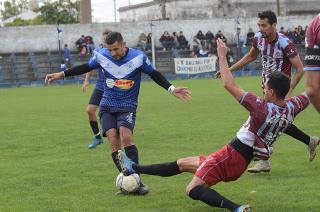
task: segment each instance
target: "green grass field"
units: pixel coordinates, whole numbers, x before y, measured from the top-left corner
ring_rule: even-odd
[[[187,173],[169,178],[143,175],[142,180],[152,189],[147,196],[116,196],[115,180],[117,175],[106,142],[93,150],[88,150],[87,145],[92,137],[85,110],[93,85],[88,93],[82,93],[80,84],[71,86],[60,86],[0,89],[0,211],[63,211],[162,212],[168,211],[183,212],[226,211],[219,209],[214,209],[199,201],[194,201],[185,195],[185,187],[193,176]],[[141,164],[147,164],[172,161],[180,157],[211,153],[230,141],[249,115],[222,87],[220,80],[201,80],[175,81],[174,84],[188,86],[192,91],[192,98],[187,104],[174,98],[153,82],[143,82],[141,87],[134,139],[139,149]],[[220,183],[214,188],[223,195],[239,203],[250,203],[257,212],[270,211],[320,211],[320,158],[316,158],[311,164],[308,160],[306,145],[284,135],[277,141],[271,161],[272,172],[254,175],[246,173],[237,181],[230,183]],[[309,134],[319,136],[320,116],[310,107],[296,119],[296,125]],[[260,77],[237,78],[237,82],[246,90],[260,94]],[[303,81],[295,92],[302,91]]]

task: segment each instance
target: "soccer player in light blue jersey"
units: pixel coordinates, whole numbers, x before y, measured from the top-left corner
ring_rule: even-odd
[[[88,72],[94,69],[102,68],[105,78],[104,91],[102,99],[100,103],[100,110],[99,114],[103,135],[108,138],[112,155],[112,159],[120,172],[121,169],[116,159],[118,149],[120,151],[122,144],[128,157],[138,164],[138,150],[132,139],[132,135],[135,124],[137,106],[141,80],[141,73],[143,72],[149,75],[153,81],[165,89],[174,96],[184,101],[189,99],[191,95],[190,89],[183,87],[174,87],[160,72],[156,71],[145,54],[141,51],[126,47],[125,43],[122,36],[119,32],[111,32],[106,37],[104,42],[106,48],[102,48],[95,50],[88,63],[60,72],[47,75],[45,81],[49,83],[55,80],[70,76],[80,75]],[[142,184],[138,191],[138,194],[144,194],[148,193],[148,188]]]

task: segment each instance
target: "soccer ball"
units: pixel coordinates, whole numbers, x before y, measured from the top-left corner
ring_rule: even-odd
[[[136,191],[139,188],[140,184],[140,178],[138,174],[135,174],[135,173],[128,176],[123,175],[123,173],[121,173],[117,176],[116,181],[116,187],[120,190],[124,192],[129,193]]]

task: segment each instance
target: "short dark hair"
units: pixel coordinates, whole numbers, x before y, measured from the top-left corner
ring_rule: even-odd
[[[109,45],[110,45],[116,42],[121,43],[123,42],[123,38],[121,34],[122,33],[116,32],[111,32],[106,36],[105,41],[105,43]]]
[[[273,90],[278,98],[282,99],[286,99],[285,98],[290,88],[290,81],[289,77],[281,72],[277,71],[275,71],[270,74],[269,74],[267,83],[269,88]]]
[[[268,24],[269,22],[272,26],[273,23],[277,23],[277,18],[274,12],[269,10],[265,11],[261,12],[263,13],[258,13],[258,17],[261,19],[265,19],[266,17],[268,20]]]

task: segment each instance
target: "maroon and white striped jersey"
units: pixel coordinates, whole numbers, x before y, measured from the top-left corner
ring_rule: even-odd
[[[306,33],[305,44],[306,42],[306,47],[311,48],[320,48],[320,13],[315,17],[314,17],[310,24],[308,26]]]
[[[240,103],[251,113],[247,121],[237,133],[237,138],[243,143],[253,148],[253,159],[266,159],[270,157],[271,153],[272,146],[276,139],[278,137],[292,124],[294,119],[296,115],[307,107],[309,103],[308,97],[304,94],[299,95],[291,98],[285,101],[285,106],[283,107],[278,106],[273,103],[263,100],[251,93],[246,93],[241,97]]]
[[[289,58],[294,57],[298,55],[298,49],[286,36],[282,34],[277,32],[277,36],[275,40],[271,42],[267,42],[265,38],[262,36],[261,32],[255,33],[252,46],[259,50],[261,56],[262,72],[262,85],[263,87],[269,74],[275,71],[281,72],[291,78],[291,71],[292,65]]]

